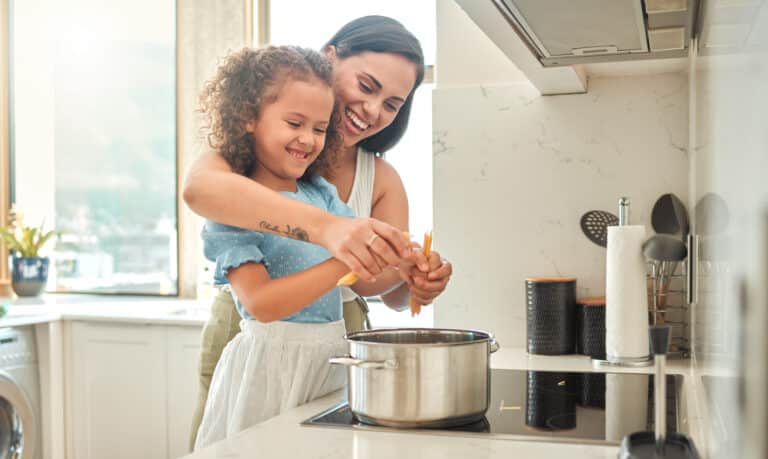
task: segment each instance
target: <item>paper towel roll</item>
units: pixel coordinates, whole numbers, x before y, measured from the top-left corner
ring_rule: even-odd
[[[646,233],[644,226],[635,225],[613,226],[608,228],[606,278],[606,353],[608,361],[631,361],[642,360],[649,357],[648,313],[645,263],[642,252],[642,246]]]
[[[648,406],[649,380],[648,375],[610,374],[606,375],[606,386],[605,403],[606,407],[605,418],[606,440],[620,442],[627,435],[634,432],[646,431],[648,427]]]

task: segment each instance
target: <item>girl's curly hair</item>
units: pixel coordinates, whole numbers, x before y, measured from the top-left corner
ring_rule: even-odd
[[[313,50],[292,46],[270,46],[260,49],[244,48],[227,56],[220,65],[214,78],[206,83],[200,98],[200,110],[207,118],[206,127],[209,131],[207,138],[209,145],[228,162],[234,172],[250,177],[256,166],[253,136],[245,129],[248,122],[258,120],[262,109],[265,105],[275,101],[283,84],[290,79],[305,81],[316,79],[332,87],[332,66],[324,56]],[[302,180],[318,174],[329,176],[336,152],[343,142],[338,131],[338,115],[334,105],[326,133],[325,145],[319,156],[307,169]]]

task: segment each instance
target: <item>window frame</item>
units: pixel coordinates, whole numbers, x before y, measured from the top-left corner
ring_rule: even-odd
[[[10,75],[10,0],[0,0],[0,24],[4,25],[0,29],[0,226],[6,226],[8,222],[11,186],[10,163],[10,85],[9,81]],[[10,292],[10,275],[6,261],[8,257],[8,251],[5,244],[0,244],[0,296],[7,296]]]

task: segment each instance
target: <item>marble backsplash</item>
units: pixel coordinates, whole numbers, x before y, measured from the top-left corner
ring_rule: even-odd
[[[686,203],[688,196],[687,117],[687,77],[681,73],[650,76],[601,78],[591,80],[588,94],[543,97],[528,83],[484,87],[438,88],[433,93],[434,217],[435,246],[453,262],[455,274],[448,289],[436,302],[435,326],[485,329],[495,333],[504,347],[525,347],[525,313],[524,278],[531,276],[577,276],[579,297],[605,294],[605,250],[589,241],[582,233],[578,222],[583,213],[595,209],[617,212],[618,197],[627,195],[631,200],[631,223],[646,225],[650,235],[650,210],[661,193],[674,192]]]

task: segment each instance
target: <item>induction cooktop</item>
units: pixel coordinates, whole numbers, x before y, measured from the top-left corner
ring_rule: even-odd
[[[493,369],[491,373],[491,397],[488,411],[482,420],[466,425],[440,429],[407,429],[430,433],[481,435],[493,434],[528,440],[618,444],[626,434],[638,431],[654,431],[654,394],[653,375],[640,374],[587,372],[583,373]],[[306,420],[301,424],[308,426],[377,430],[404,430],[364,424],[356,418],[345,401]],[[667,429],[669,433],[677,432],[678,408],[678,391],[682,382],[682,375],[667,375]]]

